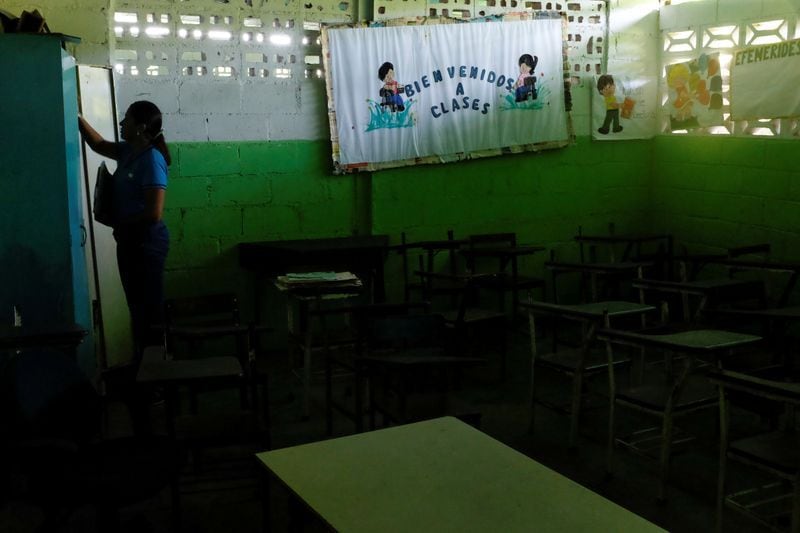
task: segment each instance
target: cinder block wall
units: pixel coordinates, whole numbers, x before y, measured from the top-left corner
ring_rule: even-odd
[[[652,190],[652,206],[655,229],[674,233],[677,242],[692,251],[718,251],[729,246],[767,242],[772,243],[772,258],[779,260],[800,260],[800,170],[797,165],[798,141],[781,139],[660,136],[655,139]]]
[[[444,238],[448,229],[454,229],[457,235],[498,231],[517,231],[520,242],[541,244],[557,249],[559,257],[574,258],[577,250],[572,239],[580,225],[588,231],[605,232],[612,221],[619,232],[635,231],[647,226],[651,141],[597,144],[582,136],[575,145],[563,150],[518,155],[453,164],[394,169],[370,175],[330,176],[329,144],[325,141],[226,143],[180,143],[173,145],[175,160],[172,168],[165,217],[173,238],[168,262],[167,285],[169,294],[190,294],[204,289],[235,290],[243,297],[245,310],[252,306],[252,279],[238,267],[237,243],[249,241],[342,236],[361,233],[387,234],[396,243],[404,230],[411,239]],[[399,260],[390,256],[386,269],[391,294],[399,295]],[[531,258],[529,268],[538,270],[543,256]]]
[[[781,138],[730,136],[714,136],[699,134],[660,136],[655,139],[650,204],[653,214],[654,229],[674,233],[678,245],[697,252],[719,252],[730,246],[768,242],[772,245],[772,259],[800,260],[800,188],[797,184],[798,175],[797,160],[798,135],[796,127],[784,120],[780,132]],[[687,29],[733,24],[745,25],[749,21],[786,19],[788,29],[795,27],[800,0],[766,0],[759,2],[744,0],[706,0],[663,7],[660,11],[660,29],[666,31],[681,31]],[[743,123],[736,123],[733,130],[737,135],[743,128]]]
[[[634,141],[622,143],[594,143],[587,137],[580,137],[575,145],[563,150],[517,155],[428,168],[403,168],[376,173],[372,182],[373,232],[390,234],[395,240],[403,230],[413,239],[444,239],[448,229],[453,229],[457,238],[476,233],[515,231],[521,243],[542,245],[554,250],[560,259],[578,259],[578,249],[573,239],[581,225],[586,233],[606,233],[611,222],[619,233],[647,231],[649,224],[648,207],[652,141]],[[521,270],[543,276],[542,264],[547,253],[521,259]],[[396,261],[387,264],[387,278],[399,279],[402,269]]]

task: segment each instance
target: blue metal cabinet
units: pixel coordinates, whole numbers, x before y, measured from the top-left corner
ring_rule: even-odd
[[[87,240],[82,214],[79,139],[77,127],[77,93],[75,60],[62,48],[63,40],[78,40],[60,35],[24,34],[0,34],[0,207],[0,321],[12,323],[14,306],[18,307],[25,326],[48,326],[77,323],[92,332],[89,291],[84,250]],[[94,344],[89,336],[78,349],[78,362],[90,374],[95,368]]]

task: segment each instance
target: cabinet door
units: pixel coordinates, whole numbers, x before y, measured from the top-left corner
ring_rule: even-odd
[[[84,164],[84,223],[89,230],[91,247],[87,248],[87,264],[91,265],[89,274],[99,331],[98,345],[101,366],[111,366],[128,361],[133,351],[130,323],[130,317],[118,271],[114,241],[111,228],[95,222],[92,215],[93,194],[98,168],[103,160],[112,174],[116,167],[116,162],[96,154],[84,144],[82,152]],[[118,132],[113,80],[113,73],[109,68],[78,65],[78,73],[81,114],[107,140],[118,140]]]
[[[61,36],[30,34],[0,34],[0,72],[4,73],[0,86],[4,121],[12,127],[0,128],[0,207],[0,269],[6,282],[0,285],[0,319],[10,320],[12,305],[20,309],[23,325],[54,327],[77,324],[89,331],[92,329],[84,248],[86,237],[82,216],[77,117],[76,62],[63,50]],[[91,376],[95,366],[94,346],[91,336],[78,349],[78,364]]]
[[[65,173],[67,193],[66,197],[70,236],[70,254],[73,320],[87,329],[90,333],[78,349],[78,362],[87,375],[93,375],[97,365],[91,310],[90,290],[87,274],[87,264],[85,252],[89,246],[88,229],[84,222],[83,209],[83,186],[81,177],[79,135],[77,121],[78,110],[77,67],[74,58],[61,48],[63,114],[65,157]]]

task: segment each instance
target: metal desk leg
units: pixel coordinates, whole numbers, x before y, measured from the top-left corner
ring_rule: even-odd
[[[311,373],[312,341],[312,330],[308,310],[308,304],[305,302],[301,302],[300,316],[303,344],[303,368],[302,372],[303,400],[303,418],[307,420],[310,416],[310,399]]]

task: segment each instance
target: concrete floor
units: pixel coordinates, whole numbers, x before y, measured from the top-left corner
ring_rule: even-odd
[[[668,500],[664,504],[656,502],[657,472],[655,464],[623,450],[616,452],[616,474],[610,479],[605,474],[607,407],[600,397],[599,408],[586,412],[577,451],[566,447],[569,426],[567,417],[538,406],[536,434],[529,433],[529,340],[525,333],[510,334],[509,372],[506,382],[498,383],[495,368],[476,368],[465,374],[458,397],[480,411],[482,431],[669,531],[680,532],[712,531],[715,523],[714,500],[717,474],[716,409],[699,413],[685,423],[689,429],[700,431],[696,445],[673,461]],[[182,532],[252,532],[261,530],[261,503],[253,455],[255,448],[230,448],[207,457],[208,469],[195,473],[188,466],[182,480]],[[275,355],[266,362],[270,370],[272,431],[273,447],[279,448],[325,439],[324,388],[321,380],[313,387],[311,416],[307,421],[301,417],[300,384],[288,371],[286,356]],[[169,532],[169,493],[165,491],[160,497],[123,509],[121,530],[125,532]],[[42,517],[38,509],[22,502],[13,502],[0,509],[0,530],[12,532],[34,532]],[[288,527],[286,491],[273,482],[271,493],[274,530],[283,531]],[[97,532],[92,508],[78,510],[60,532]],[[537,378],[543,394],[567,397],[570,385],[555,375],[540,373]],[[750,532],[768,531],[728,510],[725,517],[725,531]],[[127,421],[124,408],[117,404],[111,408],[111,433],[125,433]],[[201,400],[201,407],[236,404],[235,398],[214,396]],[[336,436],[351,434],[353,423],[337,415],[334,426]],[[753,480],[753,474],[734,467],[733,485]],[[620,428],[631,427],[645,420],[620,412]],[[322,531],[325,527],[308,517],[306,531]],[[601,392],[606,386],[602,379],[590,384],[590,388]],[[157,419],[162,405],[152,407]]]

